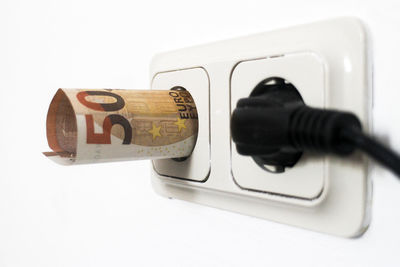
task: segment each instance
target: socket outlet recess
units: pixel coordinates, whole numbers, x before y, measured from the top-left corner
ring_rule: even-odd
[[[330,156],[320,157],[305,153],[296,165],[278,174],[268,170],[268,166],[262,166],[250,157],[238,154],[230,133],[230,118],[238,100],[248,96],[257,85],[269,78],[278,77],[295,86],[306,104],[316,107],[338,109],[352,112],[359,117],[365,130],[369,131],[371,103],[372,77],[368,37],[364,25],[356,18],[339,18],[330,20],[183,49],[156,55],[153,59],[150,70],[152,89],[170,89],[179,85],[190,91],[195,100],[199,116],[199,135],[193,154],[186,161],[162,160],[153,160],[152,184],[156,192],[167,197],[181,199],[257,217],[276,221],[330,234],[348,237],[360,235],[367,229],[370,219],[371,182],[368,173],[368,162],[359,152],[346,159]]]

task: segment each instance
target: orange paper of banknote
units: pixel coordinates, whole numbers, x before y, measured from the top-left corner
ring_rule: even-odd
[[[45,155],[59,163],[64,164],[90,163],[142,159],[181,158],[190,155],[196,143],[198,128],[198,117],[195,103],[189,92],[180,88],[176,90],[130,90],[108,89],[59,89],[51,102],[47,117],[47,140],[52,152],[44,152]]]

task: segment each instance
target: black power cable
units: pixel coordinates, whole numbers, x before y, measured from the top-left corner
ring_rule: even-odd
[[[352,144],[359,149],[363,151],[369,155],[377,161],[391,170],[400,178],[400,157],[393,151],[384,146],[373,139],[365,135],[361,132],[350,128],[351,129],[343,129],[340,134],[340,135],[343,140]]]
[[[394,152],[362,133],[362,128],[359,119],[352,113],[334,110],[313,108],[305,105],[299,93],[293,85],[280,78],[273,78],[262,82],[254,89],[250,97],[239,100],[231,118],[231,134],[239,154],[252,156],[257,163],[275,166],[277,170],[283,171],[285,167],[293,167],[305,151],[313,151],[319,153],[330,153],[342,156],[350,155],[356,149],[360,149],[391,170],[400,177],[400,157]]]

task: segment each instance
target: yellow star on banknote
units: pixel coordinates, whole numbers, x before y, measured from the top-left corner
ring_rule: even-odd
[[[157,128],[153,122],[152,126],[153,128],[151,130],[147,131],[153,135],[153,140],[158,136],[162,137],[161,136],[160,132],[161,126],[158,127]]]
[[[178,131],[180,132],[182,128],[185,128],[186,130],[186,127],[184,123],[185,123],[186,119],[183,119],[177,118],[177,122],[173,123],[178,126]]]

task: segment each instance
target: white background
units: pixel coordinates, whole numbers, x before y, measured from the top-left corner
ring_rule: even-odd
[[[116,88],[137,89],[149,87],[148,68],[152,55],[158,52],[219,40],[342,15],[358,16],[366,22],[372,33],[374,53],[375,81],[374,133],[400,152],[400,70],[400,1],[339,1],[283,0],[207,1],[99,1],[34,1],[0,0],[0,266],[252,266],[400,266],[400,181],[379,166],[373,169],[374,190],[372,225],[363,237],[356,239],[343,239],[176,200],[164,199],[153,192],[149,181],[150,162],[132,162],[66,167],[58,166],[40,154],[48,149],[45,134],[45,120],[48,105],[57,88]]]

